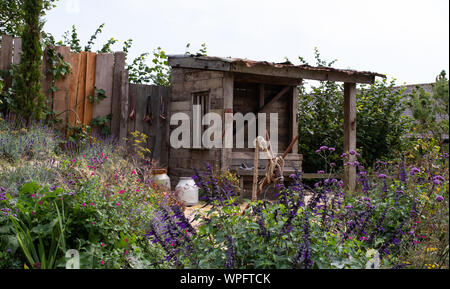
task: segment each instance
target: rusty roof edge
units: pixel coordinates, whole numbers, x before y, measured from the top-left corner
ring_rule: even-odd
[[[286,62],[282,63],[277,63],[265,61],[257,61],[239,58],[209,56],[207,56],[196,54],[198,55],[191,55],[182,54],[178,55],[168,55],[169,59],[173,58],[174,59],[193,58],[201,60],[210,61],[219,61],[231,64],[243,64],[250,68],[256,65],[261,65],[270,66],[276,68],[284,68],[288,67],[297,68],[305,70],[316,71],[333,72],[344,73],[348,75],[356,74],[358,75],[375,76],[385,78],[387,78],[387,75],[368,71],[360,71],[352,69],[340,69],[336,68],[319,66],[317,67],[309,65],[295,65],[291,63]]]

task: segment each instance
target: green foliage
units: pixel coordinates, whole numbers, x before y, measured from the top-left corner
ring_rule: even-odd
[[[21,61],[15,72],[15,79],[14,90],[16,94],[14,101],[11,105],[10,110],[24,117],[28,121],[35,119],[40,119],[42,111],[45,105],[44,101],[44,97],[41,91],[41,81],[42,77],[41,68],[41,64],[42,50],[40,40],[40,32],[43,24],[40,22],[41,8],[43,4],[43,0],[24,0],[23,4],[24,16],[24,22],[25,28],[22,34],[23,50]]]
[[[206,43],[202,43],[201,46],[201,47],[197,53],[193,53],[195,54],[198,55],[207,56],[207,48]],[[189,42],[186,46],[186,49],[185,53],[186,55],[190,55],[194,54],[189,50],[191,46],[191,45]]]
[[[72,28],[72,33],[70,34],[68,30],[63,36],[64,40],[65,41],[58,43],[62,45],[63,44],[70,47],[71,51],[78,53],[82,52],[82,48],[80,44],[80,40],[78,37],[77,31],[75,25],[73,25]],[[69,37],[69,33],[70,35],[70,39]]]
[[[20,160],[27,159],[42,160],[47,158],[53,154],[57,147],[57,143],[55,140],[55,134],[41,124],[37,123],[29,126],[28,128],[21,127],[20,122],[24,122],[24,120],[19,118],[15,121],[19,124],[11,125],[12,120],[6,121],[0,118],[0,158],[8,161],[14,163]]]
[[[101,101],[107,98],[105,91],[102,89],[97,89],[97,87],[94,87],[94,96],[89,95],[88,98],[89,102],[91,103],[100,104]]]
[[[112,118],[112,114],[107,115],[109,116],[102,117],[98,117],[91,120],[91,123],[90,123],[93,128],[97,128],[102,136],[108,136],[111,134],[111,130],[110,129],[109,124]]]
[[[123,151],[112,143],[105,143],[93,139],[78,146],[69,142],[64,143],[64,150],[46,154],[45,158],[22,158],[11,166],[2,163],[0,173],[1,192],[0,199],[0,267],[13,268],[17,267],[38,268],[65,268],[65,254],[68,249],[78,249],[82,268],[144,268],[162,258],[161,251],[143,238],[155,204],[166,197],[154,187],[149,185],[148,179],[135,172],[139,171],[123,158]],[[55,144],[64,141],[43,128],[42,134],[54,139]],[[0,124],[0,131],[11,134],[10,125],[3,120]],[[24,135],[32,131],[28,129],[20,132]],[[7,198],[3,200],[5,191]],[[12,250],[4,254],[8,249]]]
[[[369,86],[361,86],[357,95],[357,135],[358,147],[364,161],[368,166],[372,166],[377,160],[384,158],[391,158],[401,152],[407,144],[407,134],[409,131],[409,124],[411,120],[404,114],[406,108],[403,104],[403,90],[395,89],[395,80],[388,82],[385,78]]]
[[[105,44],[101,50],[97,51],[99,53],[113,53],[112,48],[111,50],[111,46],[118,42],[119,41],[113,38],[112,38],[108,40],[106,44]]]
[[[444,134],[448,135],[449,127],[449,122],[448,118],[449,112],[449,82],[446,76],[446,72],[442,71],[440,75],[437,76],[436,81],[432,88],[432,93],[427,92],[423,87],[417,87],[411,94],[407,103],[408,106],[411,110],[415,121],[414,123],[416,127],[415,132],[419,133],[423,137],[430,137],[435,138],[441,141]]]
[[[171,82],[171,69],[168,63],[168,58],[164,50],[159,47],[153,51],[153,58],[151,61],[153,65],[149,66],[147,63],[147,59],[150,54],[146,53],[141,54],[139,57],[135,58],[131,64],[127,65],[127,69],[130,72],[129,77],[131,83],[142,84],[149,84],[168,87]],[[204,42],[196,54],[207,56],[207,48]],[[185,55],[190,55],[193,53],[189,52],[190,44],[187,43]],[[130,47],[130,41],[125,43],[124,50],[127,52]]]
[[[128,39],[130,40],[124,41],[123,52],[127,53],[128,54],[130,48],[132,47],[133,39]]]
[[[95,41],[100,33],[102,33],[102,29],[104,28],[105,24],[104,22],[103,24],[101,24],[90,38],[90,39],[84,49],[84,51],[91,51],[92,49],[93,44],[94,46]]]
[[[364,163],[371,167],[377,159],[392,157],[401,148],[403,137],[406,133],[408,128],[408,119],[403,117],[405,106],[401,103],[402,92],[395,88],[395,81],[381,80],[370,86],[360,86],[357,95],[357,142],[358,150],[362,152]],[[316,85],[311,85],[311,91],[307,91],[305,86],[300,87],[299,107],[299,150],[304,156],[304,169],[308,172],[315,172],[326,165],[315,154],[315,148],[324,145],[337,148],[342,154],[344,129],[343,103],[344,105],[343,86],[332,82],[323,81]],[[329,62],[322,60],[319,51],[315,50],[316,65],[331,67],[337,60]],[[342,167],[343,163],[333,159],[331,161],[337,162],[338,167]],[[305,64],[305,60],[300,57],[300,61]]]
[[[168,65],[168,61],[167,56],[163,50],[159,47],[153,51],[152,67],[148,66],[146,62],[149,55],[149,53],[144,53],[139,56],[133,60],[132,64],[127,66],[127,70],[129,70],[129,78],[131,83],[142,84],[148,83],[150,84],[162,86],[170,86],[170,68]]]
[[[51,191],[49,187],[42,188],[37,183],[29,183],[24,185],[19,193],[18,205],[21,209],[22,214],[9,216],[15,230],[17,240],[28,262],[30,268],[41,269],[52,269],[56,268],[56,260],[59,251],[66,252],[64,232],[65,230],[65,216],[61,215],[61,210],[64,215],[64,203],[61,198],[61,190],[57,190]],[[29,196],[32,195],[42,195],[41,204],[55,210],[57,217],[50,222],[42,224],[33,223],[30,213],[30,207],[34,205]],[[61,203],[61,209],[58,207]],[[61,201],[57,201],[58,197]]]
[[[25,0],[2,0],[0,3],[0,35],[21,36],[25,29],[26,22],[25,17],[26,12],[24,8]],[[44,16],[46,12],[57,6],[54,4],[59,0],[42,0],[42,5],[40,9],[40,16]]]

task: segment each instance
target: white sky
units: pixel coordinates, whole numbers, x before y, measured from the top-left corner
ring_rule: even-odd
[[[398,84],[412,84],[433,82],[442,69],[449,71],[449,0],[379,0],[375,1],[361,0],[254,0],[162,0],[158,1],[138,0],[59,0],[58,7],[48,13],[44,29],[54,35],[57,40],[61,40],[63,33],[76,25],[83,47],[99,25],[107,23],[94,48],[99,50],[109,38],[113,37],[119,40],[113,50],[121,50],[125,40],[132,38],[134,42],[129,56],[130,60],[144,52],[151,52],[160,45],[168,54],[183,54],[187,43],[191,43],[191,51],[196,52],[202,43],[206,42],[210,56],[236,57],[281,62],[287,57],[293,62],[298,64],[297,57],[302,55],[310,64],[314,63],[313,47],[318,47],[324,60],[339,59],[334,67],[373,71],[386,74],[391,78],[396,78]]]

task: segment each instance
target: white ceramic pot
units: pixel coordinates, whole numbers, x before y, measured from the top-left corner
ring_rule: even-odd
[[[193,206],[198,204],[199,202],[199,190],[197,186],[195,185],[195,181],[191,178],[180,178],[180,180],[176,187],[176,192],[178,193],[178,197],[180,201],[185,202],[183,203],[187,206]]]

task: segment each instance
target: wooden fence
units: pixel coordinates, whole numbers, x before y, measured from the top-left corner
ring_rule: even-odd
[[[113,115],[108,125],[112,136],[119,139],[122,145],[127,145],[126,139],[131,139],[131,132],[139,131],[149,136],[147,145],[152,152],[152,158],[158,161],[160,166],[168,165],[168,124],[167,113],[170,89],[165,87],[133,84],[129,83],[128,72],[125,68],[126,54],[122,52],[110,53],[97,53],[91,52],[71,53],[69,47],[63,46],[56,46],[55,51],[71,64],[71,73],[66,77],[55,82],[56,91],[51,91],[52,81],[51,76],[47,73],[50,67],[46,57],[48,53],[44,52],[44,56],[42,70],[44,78],[42,80],[42,91],[48,101],[49,107],[57,114],[64,124],[69,124],[73,126],[81,124],[89,125],[93,119]],[[10,70],[13,64],[19,64],[22,50],[22,42],[20,38],[15,38],[5,35],[1,39],[0,58],[0,70]],[[96,89],[105,91],[106,98],[99,103],[89,101],[89,96],[94,96]],[[6,78],[5,83],[7,87],[12,83]]]

